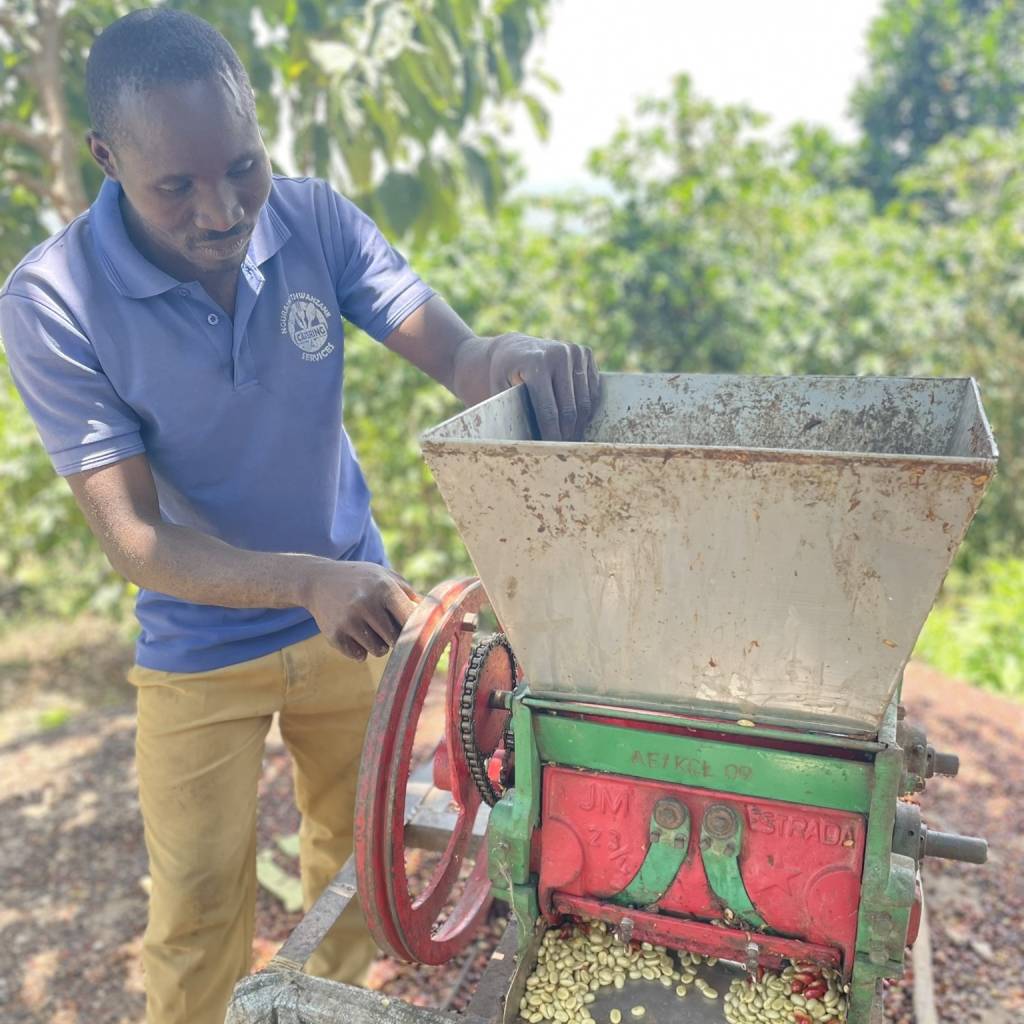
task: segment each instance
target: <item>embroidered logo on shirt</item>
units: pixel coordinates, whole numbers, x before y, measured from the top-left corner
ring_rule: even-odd
[[[329,356],[334,350],[334,344],[328,341],[328,330],[327,321],[331,314],[326,305],[313,295],[305,292],[296,292],[290,294],[281,312],[281,333],[289,335],[294,344],[302,351],[302,359],[306,361],[317,362]]]

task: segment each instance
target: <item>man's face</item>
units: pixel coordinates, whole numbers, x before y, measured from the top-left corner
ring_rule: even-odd
[[[145,245],[158,259],[180,274],[189,269],[198,274],[238,269],[243,259],[258,216],[270,193],[271,175],[269,162],[250,102],[246,101],[240,84],[227,74],[121,97],[123,133],[113,150],[93,140],[93,153],[106,172],[119,181],[130,206],[128,221],[134,235],[142,234]]]

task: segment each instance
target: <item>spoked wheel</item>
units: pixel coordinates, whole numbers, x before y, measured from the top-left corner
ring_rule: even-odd
[[[380,947],[399,959],[437,965],[452,959],[472,941],[492,899],[483,846],[456,902],[442,922],[443,913],[453,897],[481,801],[451,718],[452,694],[460,690],[469,660],[477,614],[487,602],[480,580],[473,578],[441,583],[422,601],[407,622],[384,671],[367,733],[359,776],[355,840],[358,886],[368,927]],[[444,652],[448,651],[446,707],[449,715],[437,760],[458,817],[441,859],[421,893],[411,895],[405,860],[405,803],[417,723]]]

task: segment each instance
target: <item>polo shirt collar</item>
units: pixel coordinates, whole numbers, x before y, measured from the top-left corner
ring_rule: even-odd
[[[250,241],[246,259],[257,266],[261,265],[278,252],[290,237],[290,231],[272,205],[275,198],[276,185],[272,187],[270,196],[261,210]]]
[[[99,257],[113,285],[121,294],[131,298],[144,299],[165,293],[182,283],[147,260],[133,244],[125,227],[119,204],[121,185],[112,179],[105,179],[90,211],[90,222],[93,228]],[[271,198],[261,208],[244,263],[257,267],[272,257],[290,237],[290,232],[271,205],[274,193],[272,189]]]

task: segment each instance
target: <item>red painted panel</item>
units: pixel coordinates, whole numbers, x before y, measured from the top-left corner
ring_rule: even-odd
[[[708,920],[721,916],[721,909],[708,884],[699,850],[700,823],[707,805],[726,802],[739,812],[745,824],[739,863],[747,892],[771,931],[814,944],[841,948],[845,964],[851,963],[855,941],[866,822],[857,814],[716,792],[684,786],[548,766],[543,769],[543,788],[539,895],[543,912],[549,912],[554,891],[580,897],[606,898],[622,890],[635,875],[647,852],[650,817],[656,800],[671,796],[687,805],[691,815],[691,843],[682,867],[658,906],[662,911]]]
[[[915,893],[914,902],[911,908],[908,924],[907,939],[906,943],[907,947],[913,946],[919,936],[923,904],[923,894],[921,876],[919,871],[915,881]]]

